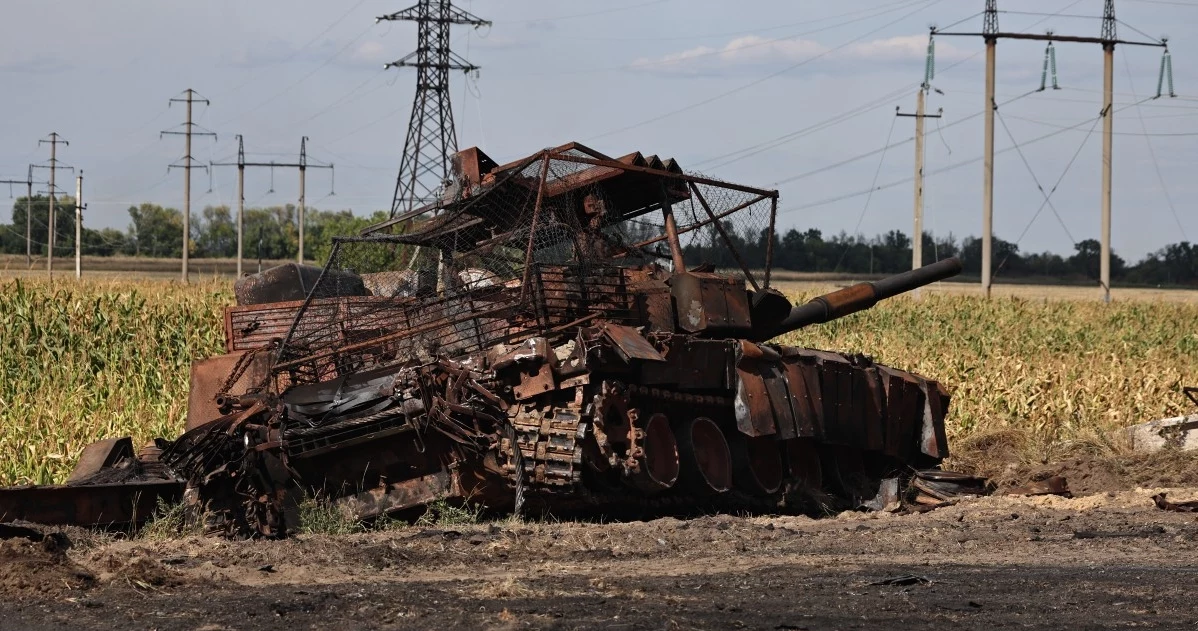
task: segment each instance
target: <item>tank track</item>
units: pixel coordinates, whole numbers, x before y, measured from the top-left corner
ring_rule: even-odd
[[[592,396],[588,405],[576,402],[587,397],[579,396],[567,404],[523,404],[516,413],[509,416],[514,438],[502,438],[499,446],[505,482],[519,494],[518,506],[528,499],[531,505],[567,511],[615,510],[623,514],[693,514],[697,512],[779,512],[797,514],[810,512],[816,502],[826,504],[829,498],[820,489],[807,486],[796,472],[787,472],[786,482],[777,492],[755,495],[737,488],[715,495],[694,492],[680,485],[656,494],[649,495],[619,480],[597,449],[595,416],[598,397]],[[733,413],[733,398],[621,383],[620,387],[628,396],[633,416],[648,416],[662,410],[678,411],[681,405],[687,416],[703,415],[729,422]]]

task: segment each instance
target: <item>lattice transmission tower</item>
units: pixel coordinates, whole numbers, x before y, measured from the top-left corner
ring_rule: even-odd
[[[379,17],[376,21],[415,21],[418,25],[418,45],[415,51],[385,67],[412,67],[417,69],[417,85],[391,210],[392,217],[436,201],[450,172],[450,156],[458,150],[449,90],[449,72],[459,70],[468,73],[480,69],[452,51],[450,47],[450,26],[456,24],[476,27],[490,26],[491,22],[477,17],[453,5],[451,0],[420,0],[416,5],[395,13]]]

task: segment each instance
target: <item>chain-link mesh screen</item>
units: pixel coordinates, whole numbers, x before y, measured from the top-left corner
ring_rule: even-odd
[[[708,263],[720,269],[763,269],[772,200],[769,196],[707,182],[696,184],[653,157],[638,171],[578,150],[544,153],[510,167],[494,169],[478,185],[453,187],[452,198],[393,223],[388,234],[336,239],[330,259],[280,349],[275,369],[292,383],[318,381],[388,363],[429,361],[436,357],[453,357],[547,333],[565,333],[572,323],[599,316],[610,321],[638,324],[644,316],[632,285],[650,270],[668,268],[671,263],[663,207],[673,213],[688,267]]]

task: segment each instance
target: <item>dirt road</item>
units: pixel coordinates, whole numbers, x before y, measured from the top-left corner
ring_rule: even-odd
[[[1198,515],[1160,511],[1152,505],[1148,489],[1076,498],[981,498],[918,515],[848,513],[832,518],[716,516],[618,524],[506,523],[434,528],[413,527],[340,537],[303,536],[280,542],[231,542],[202,538],[155,541],[79,541],[65,553],[20,540],[0,541],[0,628],[7,629],[435,629],[634,629],[1083,628],[1193,628],[1198,622],[1193,596],[1198,582]],[[1174,490],[1170,499],[1198,498],[1198,490]]]

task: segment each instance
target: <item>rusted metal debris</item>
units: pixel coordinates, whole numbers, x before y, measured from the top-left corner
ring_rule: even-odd
[[[1067,480],[1064,476],[1053,476],[1042,480],[1034,481],[1022,486],[1007,489],[1003,494],[1010,495],[1034,496],[1041,495],[1058,495],[1064,497],[1072,497],[1072,493],[1069,490]]]
[[[1167,494],[1163,492],[1155,495],[1152,498],[1155,504],[1159,509],[1174,512],[1198,513],[1198,501],[1176,502],[1171,502],[1166,499]]]
[[[872,307],[876,302],[960,273],[956,258],[873,283],[861,283],[795,306],[769,285],[777,192],[687,174],[674,161],[638,153],[612,159],[575,142],[498,166],[476,148],[454,156],[455,176],[439,202],[393,218],[362,235],[338,240],[324,269],[288,266],[237,282],[238,305],[224,311],[227,355],[195,362],[185,434],[129,458],[130,445],[89,447],[88,476],[70,486],[0,490],[0,514],[47,522],[137,522],[157,498],[182,496],[212,531],[230,536],[282,537],[295,525],[298,499],[318,493],[362,520],[440,500],[480,503],[494,511],[597,511],[609,514],[720,511],[804,511],[807,496],[838,497],[846,509],[873,495],[887,477],[896,495],[915,471],[935,468],[947,454],[944,420],[950,396],[936,381],[860,356],[801,347],[801,329]],[[915,476],[916,495],[939,502],[977,490],[977,479],[923,471]],[[136,473],[120,482],[103,478],[110,470]],[[739,276],[715,272],[717,265],[739,267]]]

